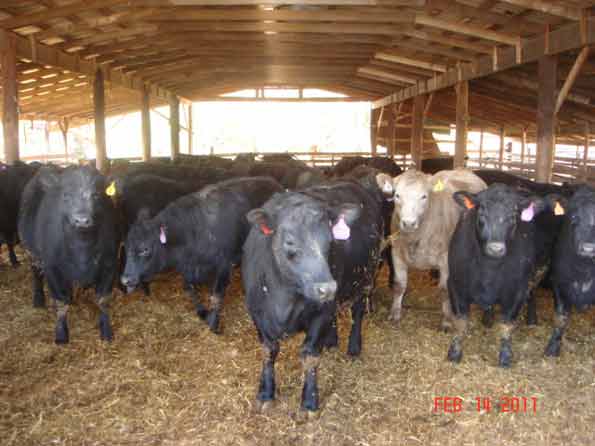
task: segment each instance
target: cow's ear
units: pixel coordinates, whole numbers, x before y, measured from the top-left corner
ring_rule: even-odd
[[[354,204],[348,203],[334,207],[329,211],[332,217],[331,228],[334,240],[347,240],[350,238],[351,228],[350,228],[359,217],[361,213],[361,207]]]
[[[519,203],[519,208],[521,219],[522,221],[529,222],[533,220],[537,215],[548,208],[546,201],[542,198],[537,196],[529,196],[531,197],[522,198]]]
[[[476,208],[479,203],[478,199],[476,195],[466,191],[458,191],[453,194],[453,198],[456,203],[461,207],[466,210]]]
[[[384,195],[385,197],[390,198],[394,195],[393,178],[389,175],[384,173],[380,173],[376,175],[376,181],[377,185]]]
[[[561,216],[566,214],[566,210],[568,206],[568,199],[562,195],[556,194],[548,194],[544,199],[547,207],[550,212],[557,216]]]
[[[250,211],[246,216],[247,220],[255,227],[259,229],[264,235],[270,235],[274,233],[274,227],[272,219],[265,209],[261,208],[257,208]]]
[[[44,167],[39,170],[38,176],[38,180],[43,190],[48,190],[58,185],[60,181],[60,172],[56,169],[48,167]]]

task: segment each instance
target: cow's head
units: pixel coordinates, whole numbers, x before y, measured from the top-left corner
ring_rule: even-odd
[[[495,183],[484,191],[474,194],[464,191],[454,193],[453,198],[463,209],[476,211],[476,233],[483,252],[486,256],[494,258],[502,258],[507,254],[509,242],[514,238],[518,225],[522,222],[531,222],[541,212],[546,208],[546,203],[542,198],[535,196],[529,196],[520,192],[509,186]]]
[[[79,167],[72,166],[60,171],[56,169],[45,169],[41,174],[41,181],[44,188],[48,190],[54,187],[59,188],[62,203],[60,209],[66,224],[78,231],[90,231],[97,227],[99,215],[99,211],[108,201],[105,191],[105,178],[95,169],[89,166]]]
[[[268,239],[274,264],[284,283],[289,285],[306,298],[322,303],[334,299],[337,288],[337,284],[331,274],[328,261],[331,244],[335,239],[339,243],[348,243],[351,235],[350,227],[358,217],[361,211],[360,207],[352,204],[347,204],[331,207],[319,200],[299,193],[276,194],[263,208],[254,209],[247,214],[247,219],[263,237]]]
[[[435,181],[432,176],[415,170],[410,170],[392,179],[385,174],[380,174],[376,177],[378,185],[385,195],[393,196],[394,204],[394,211],[399,221],[399,227],[402,232],[412,232],[418,229],[430,204],[432,194],[436,189]]]
[[[142,209],[139,214],[135,222],[131,227],[126,237],[125,246],[126,262],[124,271],[121,277],[121,282],[129,291],[135,288],[142,282],[148,282],[156,274],[161,271],[163,255],[167,244],[170,243],[167,227],[156,218],[151,218],[147,209]]]
[[[549,197],[551,206],[553,206],[554,213],[560,215],[565,213],[567,228],[570,232],[573,248],[577,255],[586,258],[595,258],[595,190],[587,186],[581,186],[574,194],[570,200],[557,196],[553,198]]]

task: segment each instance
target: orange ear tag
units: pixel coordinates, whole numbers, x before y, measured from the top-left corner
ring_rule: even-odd
[[[476,206],[475,205],[469,198],[465,196],[464,199],[464,203],[467,209],[472,209]]]
[[[554,214],[557,216],[564,215],[565,213],[565,211],[562,205],[557,201],[554,208]]]

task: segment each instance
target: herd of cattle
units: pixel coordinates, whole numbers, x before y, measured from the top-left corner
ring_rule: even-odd
[[[151,280],[162,271],[178,272],[198,314],[216,334],[220,329],[221,308],[234,265],[241,265],[246,305],[265,353],[256,401],[263,407],[275,399],[274,368],[281,340],[301,331],[306,334],[301,353],[304,372],[302,408],[310,412],[318,410],[317,370],[322,349],[338,345],[336,317],[339,306],[350,305],[353,320],[346,353],[358,357],[362,348],[362,321],[382,261],[389,263],[393,302],[389,319],[399,324],[409,268],[438,271],[443,314],[442,327],[454,333],[447,356],[450,361],[459,362],[471,304],[477,304],[484,310],[483,323],[493,324],[493,305],[501,305],[499,366],[509,367],[512,360],[511,336],[521,308],[527,303],[527,324],[537,323],[534,287],[552,287],[555,301],[554,329],[544,354],[557,357],[572,306],[580,310],[595,302],[595,190],[585,185],[539,184],[501,171],[450,169],[448,158],[427,166],[433,174],[412,170],[404,172],[389,158],[346,158],[327,171],[312,168],[284,154],[259,161],[250,156],[229,160],[213,156],[184,158],[177,164],[160,162],[114,165],[105,177],[92,167],[26,165],[0,166],[0,242],[7,244],[12,265],[19,264],[13,247],[19,240],[31,257],[33,306],[45,308],[44,285],[48,287],[57,309],[55,343],[69,342],[67,315],[74,287],[95,288],[101,339],[113,339],[109,310],[114,284],[129,292],[140,286],[149,295]],[[210,285],[208,302],[202,301],[198,286]]]

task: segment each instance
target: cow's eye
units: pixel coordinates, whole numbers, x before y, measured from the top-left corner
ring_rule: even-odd
[[[421,196],[422,201],[423,200],[426,200],[428,196],[426,195],[428,194],[425,194]]]
[[[150,251],[149,248],[141,248],[138,253],[139,256],[142,257],[148,257],[150,255]]]
[[[394,197],[395,200],[399,200],[400,199],[400,195],[399,194],[395,194]]]

